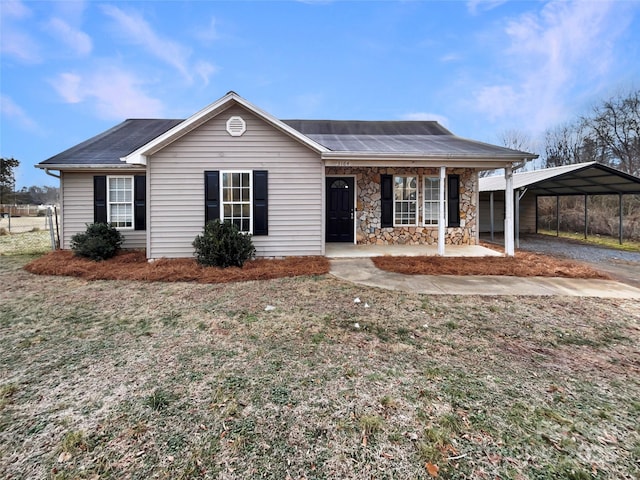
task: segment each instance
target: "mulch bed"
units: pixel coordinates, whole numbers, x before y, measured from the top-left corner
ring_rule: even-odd
[[[600,272],[587,265],[572,261],[523,251],[517,251],[515,257],[443,257],[431,256],[409,257],[398,257],[384,256],[372,258],[374,264],[380,269],[398,273],[414,275],[492,275],[525,277],[532,276],[599,279],[612,279],[607,273]]]
[[[149,263],[143,251],[122,251],[115,258],[99,262],[75,256],[71,251],[59,250],[47,254],[26,265],[25,269],[33,274],[71,276],[91,280],[128,280],[170,282],[224,283],[255,280],[262,280],[305,275],[320,275],[328,273],[330,267],[328,258],[318,256],[308,257],[289,257],[282,259],[258,259],[246,262],[242,268],[233,267],[224,269],[213,267],[201,267],[194,259],[184,258],[159,260]],[[581,263],[518,250],[515,257],[449,257],[427,256],[416,257],[384,256],[371,258],[375,265],[382,270],[411,275],[495,275],[524,277],[529,276],[611,279],[608,275]]]
[[[290,257],[282,259],[258,259],[246,262],[242,268],[233,267],[224,269],[213,267],[202,267],[193,259],[184,258],[176,259],[163,259],[149,263],[143,251],[122,251],[114,258],[99,262],[74,256],[71,251],[59,250],[47,254],[27,264],[24,268],[31,273],[43,275],[57,275],[78,277],[89,280],[128,280],[174,282],[184,281],[202,283],[223,283],[254,280],[263,280],[303,275],[319,275],[329,273],[329,261],[324,257]]]

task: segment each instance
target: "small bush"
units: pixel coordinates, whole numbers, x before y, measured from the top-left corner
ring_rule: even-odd
[[[86,257],[96,261],[106,260],[114,256],[120,248],[124,240],[122,234],[114,227],[105,223],[94,223],[92,224],[87,224],[87,228],[85,232],[76,234],[72,236],[70,246],[76,256]]]
[[[244,262],[254,257],[255,253],[255,249],[250,235],[241,233],[233,223],[229,222],[221,222],[217,219],[206,224],[202,235],[198,235],[193,243],[196,259],[199,264],[206,266],[215,266],[225,268],[232,266],[242,267]]]

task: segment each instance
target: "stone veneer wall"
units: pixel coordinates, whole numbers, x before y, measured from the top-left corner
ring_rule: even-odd
[[[358,244],[424,244],[433,245],[438,243],[438,226],[422,226],[423,196],[422,176],[439,177],[439,168],[376,168],[326,167],[326,176],[341,175],[352,175],[356,177],[357,195],[357,211],[356,240]],[[418,206],[418,226],[409,226],[381,228],[381,209],[380,176],[383,174],[410,176],[418,176],[419,185]],[[474,192],[477,190],[478,184],[476,171],[472,169],[447,169],[446,174],[460,174],[460,227],[445,228],[445,245],[477,245],[478,220],[477,197]]]

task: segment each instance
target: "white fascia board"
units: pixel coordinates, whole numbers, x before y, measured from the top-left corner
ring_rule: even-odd
[[[68,171],[89,170],[93,171],[98,170],[112,170],[116,169],[121,170],[128,170],[145,171],[146,169],[144,165],[136,164],[76,164],[72,165],[66,164],[36,164],[34,167],[45,170]]]
[[[235,93],[230,92],[223,97],[198,112],[158,137],[126,156],[121,158],[121,161],[131,164],[146,165],[147,159],[146,157],[155,153],[214,117],[231,107],[235,102],[276,128],[293,137],[305,145],[319,153],[328,151],[325,147],[312,140],[261,109],[253,105]]]
[[[494,169],[503,168],[514,163],[522,161],[522,159],[510,159],[467,157],[432,156],[399,154],[365,154],[357,156],[343,153],[338,155],[332,154],[322,154],[322,156],[325,166],[346,167],[393,167],[439,167],[443,165],[451,167],[485,169]]]

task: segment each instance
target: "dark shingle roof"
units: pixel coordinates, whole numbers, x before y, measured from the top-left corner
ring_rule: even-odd
[[[532,157],[531,154],[458,137],[434,121],[345,121],[323,120],[283,120],[284,123],[333,152],[376,154],[409,154],[429,156],[500,158],[498,157]],[[62,166],[105,165],[123,165],[120,158],[133,152],[182,122],[178,119],[128,119],[112,128],[40,163],[43,168],[52,165]]]
[[[343,120],[339,121],[333,120],[282,120],[283,122],[307,136],[324,135],[337,135],[341,136],[346,135],[388,136],[399,135],[451,135],[451,133],[435,121],[365,121]]]
[[[508,155],[513,156],[521,152],[523,157],[531,157],[531,154],[481,142],[470,140],[454,135],[435,121],[343,121],[321,120],[284,120],[282,121],[333,152],[348,152],[394,154],[411,154],[437,156],[467,156],[498,157]]]
[[[183,121],[175,119],[128,119],[112,128],[79,144],[40,163],[42,165],[111,165],[115,164],[122,165],[120,158],[134,151]]]

